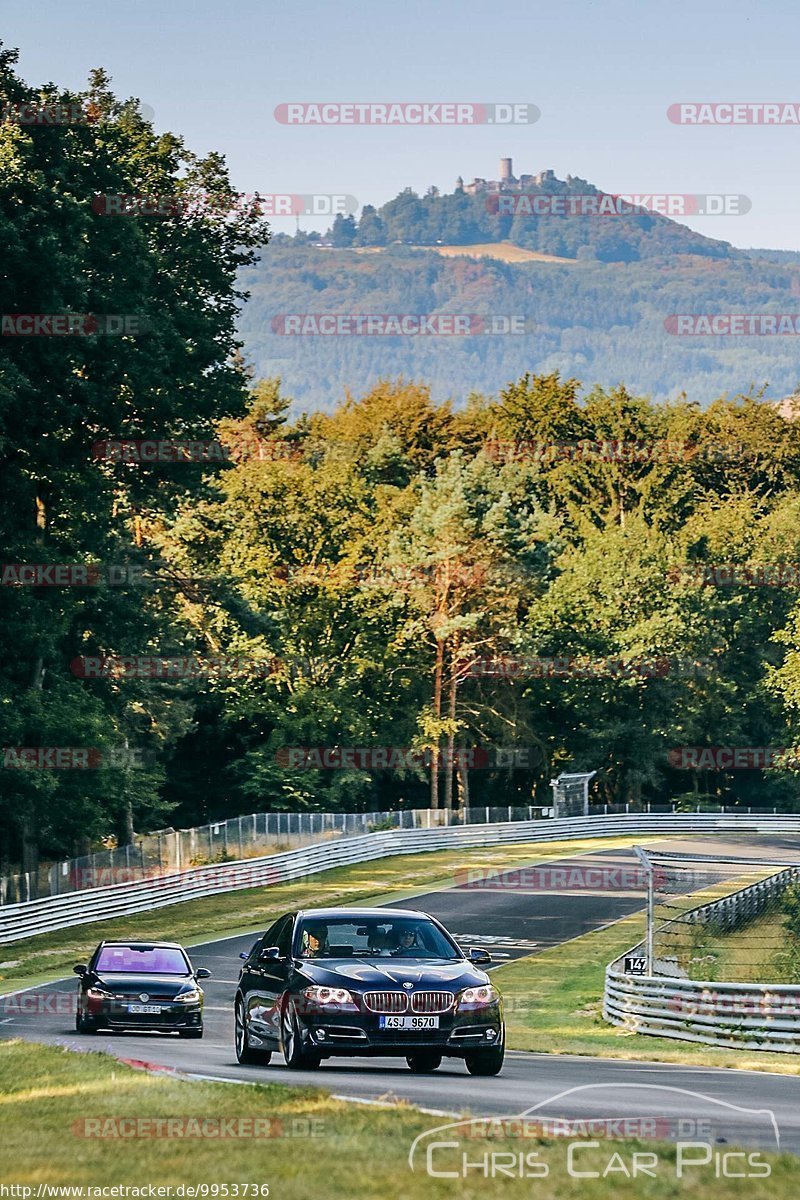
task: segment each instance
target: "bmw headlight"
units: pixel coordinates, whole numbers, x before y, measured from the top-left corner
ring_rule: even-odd
[[[461,991],[458,996],[457,1011],[471,1011],[499,1003],[500,997],[498,992],[491,984],[474,987],[470,987]]]
[[[186,1004],[199,1003],[201,996],[199,989],[193,989],[189,991],[181,993],[174,998],[176,1003]]]
[[[343,988],[313,985],[304,989],[300,994],[301,1002],[301,1011],[316,1012],[358,1012],[358,1008],[350,991]]]

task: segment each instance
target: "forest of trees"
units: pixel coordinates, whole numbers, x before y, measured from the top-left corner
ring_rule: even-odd
[[[215,194],[222,214],[233,192],[221,157],[195,158],[176,136],[157,136],[132,102],[118,102],[100,73],[83,95],[34,93],[15,74],[15,56],[0,57],[0,95],[7,103],[62,101],[91,107],[91,122],[34,129],[0,125],[4,161],[0,207],[7,266],[0,279],[3,313],[123,313],[146,318],[146,336],[7,338],[0,363],[0,453],[3,479],[0,692],[0,872],[171,823],[185,825],[269,808],[343,810],[547,802],[550,778],[560,770],[595,769],[599,796],[631,803],[666,798],[797,808],[800,783],[791,750],[800,740],[800,426],[754,394],[701,406],[694,395],[658,404],[629,387],[597,388],[530,362],[490,396],[465,387],[455,403],[436,401],[426,380],[392,376],[367,385],[355,366],[348,380],[354,394],[323,412],[300,415],[289,388],[250,369],[234,329],[244,287],[269,234],[255,207],[226,217],[201,207],[149,220],[103,218],[91,206],[97,193]],[[394,769],[325,769],[313,756],[298,767],[295,748],[412,748],[431,762]],[[163,462],[97,451],[119,440],[216,446],[217,453]],[[725,769],[682,750],[719,747],[770,750],[770,765]],[[198,663],[197,673],[168,679],[119,666],[140,657]],[[91,750],[93,769],[66,769],[30,755],[38,748]],[[470,770],[465,752],[520,751],[516,758]],[[18,567],[65,565],[74,581],[55,585]],[[90,585],[74,586],[75,565],[92,569]],[[445,370],[456,360],[452,344],[438,347]]]
[[[442,257],[433,250],[395,244],[376,252],[315,247],[278,237],[240,277],[250,296],[237,325],[259,377],[280,374],[299,414],[304,408],[331,411],[354,386],[365,391],[383,378],[402,376],[426,380],[435,400],[460,402],[473,391],[494,394],[507,382],[528,371],[576,376],[589,385],[626,383],[633,391],[668,400],[685,392],[703,405],[722,394],[765,387],[775,400],[792,393],[799,379],[795,339],[789,336],[673,336],[664,322],[673,313],[797,313],[800,284],[797,261],[773,262],[743,255],[712,257],[670,253],[634,262],[505,262],[495,258]],[[525,335],[448,337],[378,336],[289,336],[275,331],[275,318],[286,313],[443,313],[519,314],[528,320]]]

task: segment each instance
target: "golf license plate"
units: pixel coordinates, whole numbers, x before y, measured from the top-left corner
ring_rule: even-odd
[[[158,1005],[152,1005],[137,1003],[128,1004],[128,1012],[131,1014],[161,1014],[162,1010],[162,1006]]]
[[[379,1019],[379,1028],[384,1029],[412,1030],[425,1030],[436,1029],[440,1026],[438,1016],[418,1015],[382,1015]]]

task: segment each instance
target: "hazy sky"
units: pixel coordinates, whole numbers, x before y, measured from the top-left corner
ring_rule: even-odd
[[[78,89],[95,65],[110,70],[118,95],[136,95],[155,110],[156,129],[176,131],[194,151],[218,150],[227,156],[235,186],[244,192],[350,193],[362,203],[382,203],[404,187],[452,189],[455,176],[496,178],[498,157],[513,156],[515,173],[553,168],[559,176],[578,175],[607,191],[626,193],[742,193],[753,201],[749,215],[686,220],[695,229],[738,245],[800,249],[800,222],[797,218],[800,126],[689,127],[671,124],[665,110],[677,101],[800,101],[798,62],[799,0],[638,0],[406,0],[402,3],[247,0],[228,5],[209,0],[68,0],[41,0],[33,5],[6,8],[2,39],[21,50],[20,71],[31,84],[53,81]],[[276,104],[294,101],[382,101],[529,102],[542,110],[538,123],[508,127],[302,127],[281,125],[273,116]]]

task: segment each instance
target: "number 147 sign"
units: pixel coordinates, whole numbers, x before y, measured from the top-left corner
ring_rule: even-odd
[[[624,962],[624,970],[625,974],[642,975],[646,974],[647,968],[647,961],[646,957],[625,957]]]

